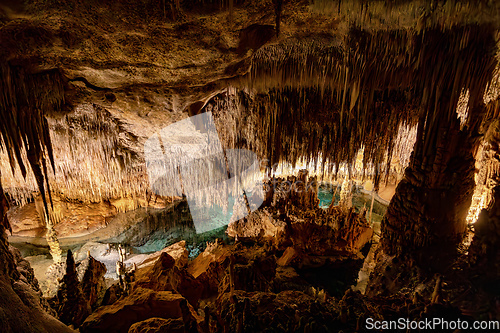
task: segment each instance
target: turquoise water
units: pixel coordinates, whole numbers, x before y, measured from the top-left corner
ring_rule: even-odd
[[[172,228],[167,231],[159,231],[153,232],[146,243],[141,246],[133,247],[135,253],[151,253],[162,249],[181,240],[186,240],[190,258],[194,258],[206,248],[206,243],[221,239],[226,243],[232,243],[233,239],[228,237],[225,232],[226,231],[228,218],[232,213],[231,208],[226,214],[219,207],[215,207],[210,210],[205,222],[209,225],[211,230],[203,233],[197,233],[194,228],[188,228],[181,226]],[[328,208],[334,199],[334,205],[338,205],[340,197],[340,186],[335,186],[331,184],[319,185],[318,191],[319,208]],[[371,196],[362,193],[355,190],[353,194],[353,205],[357,213],[364,206],[369,208],[371,204]],[[386,206],[380,203],[375,200],[373,210],[375,218],[381,219],[386,210]]]
[[[319,186],[318,191],[318,199],[320,200],[319,207],[322,208],[327,208],[331,204],[336,187],[332,185],[330,186]],[[340,198],[339,193],[340,195],[340,188],[338,188],[335,195],[335,200],[334,205],[338,204]]]
[[[320,186],[318,190],[318,198],[320,201],[319,208],[328,208],[333,199],[333,195],[335,192],[335,200],[334,205],[338,205],[340,197],[340,188],[330,184],[325,185],[327,186]],[[356,212],[359,212],[363,207],[370,208],[372,199],[370,194],[363,193],[355,188],[352,194],[352,204],[354,207]],[[380,216],[380,219],[386,214],[387,206],[375,199],[373,206],[373,214]],[[335,191],[336,187],[337,189],[336,194]]]
[[[151,237],[144,245],[132,247],[134,253],[141,253],[145,254],[159,251],[166,247],[178,242],[182,240],[186,240],[186,247],[189,253],[189,258],[196,258],[200,253],[204,251],[208,242],[213,242],[217,239],[222,239],[226,244],[230,244],[235,241],[225,233],[227,226],[222,227],[204,233],[198,234],[193,229],[183,229],[171,230],[167,235],[163,232],[156,232],[151,235]]]
[[[131,246],[133,253],[146,254],[158,251],[164,248],[182,240],[186,240],[186,247],[189,252],[189,257],[194,258],[199,254],[204,251],[208,242],[213,242],[217,239],[221,239],[226,243],[232,243],[233,239],[229,238],[226,234],[227,225],[232,214],[232,206],[235,200],[231,198],[228,210],[225,213],[222,208],[215,205],[209,209],[203,211],[203,216],[197,211],[198,226],[190,226],[179,224],[171,227],[166,230],[156,230],[149,234],[145,243],[139,246]],[[189,207],[186,212],[190,216],[186,218],[191,220],[191,207]],[[209,231],[202,232],[198,232],[200,229]]]

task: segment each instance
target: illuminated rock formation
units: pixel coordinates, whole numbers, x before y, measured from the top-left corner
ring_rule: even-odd
[[[103,307],[89,317],[81,327],[81,332],[107,332],[112,331],[126,333],[133,324],[149,318],[157,317],[167,319],[172,318],[176,319],[180,317],[189,328],[189,323],[194,321],[194,317],[189,308],[186,300],[180,294],[174,294],[169,291],[162,291],[156,292],[148,289],[138,288],[130,296],[121,299],[112,305]]]

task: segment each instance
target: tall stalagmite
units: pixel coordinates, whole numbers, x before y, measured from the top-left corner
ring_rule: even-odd
[[[437,267],[444,256],[452,256],[466,229],[465,219],[470,205],[473,191],[475,166],[474,153],[480,142],[480,130],[485,111],[483,96],[492,75],[495,64],[495,46],[494,31],[491,27],[474,25],[447,31],[427,31],[426,42],[420,52],[420,61],[425,62],[420,74],[424,104],[418,128],[417,141],[403,180],[399,184],[382,224],[382,241],[384,250],[390,255],[399,255],[407,253],[416,254],[417,258]],[[470,91],[468,119],[465,126],[461,127],[456,111],[459,95],[462,89]]]

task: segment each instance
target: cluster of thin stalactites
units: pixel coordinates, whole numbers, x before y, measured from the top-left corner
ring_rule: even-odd
[[[492,81],[495,58],[490,56],[495,47],[494,29],[489,25],[469,25],[425,30],[398,29],[372,32],[358,28],[351,29],[342,40],[325,36],[286,41],[265,46],[254,54],[245,90],[228,89],[225,99],[218,95],[207,104],[213,109],[221,139],[228,148],[247,148],[255,152],[269,167],[281,163],[289,164],[293,167],[299,162],[328,174],[346,172],[349,176],[373,178],[376,183],[392,172],[401,173],[408,162],[415,141],[430,142],[432,133],[424,130],[416,132],[416,125],[425,123],[430,129],[438,117],[457,118],[457,107],[465,92],[469,92],[463,116],[464,131],[473,111],[470,105],[478,102],[477,91]],[[90,139],[85,134],[85,125],[78,131],[70,131],[67,123],[56,124],[59,120],[46,121],[42,114],[64,102],[63,81],[58,71],[33,74],[24,73],[21,69],[2,66],[2,74],[6,83],[2,101],[6,119],[2,131],[3,153],[9,157],[9,164],[16,172],[9,176],[2,165],[3,178],[8,180],[7,192],[19,203],[26,202],[37,187],[44,193],[49,179],[54,188],[66,191],[65,197],[89,201],[146,193],[150,185],[144,170],[137,166],[142,161],[122,147],[118,141],[120,127],[104,119],[86,119],[91,123],[101,123],[109,126],[99,128],[96,135]],[[16,186],[27,176],[24,160],[28,160],[35,177],[28,178],[26,186]],[[49,175],[46,161],[58,161],[54,176]],[[362,165],[355,164],[363,150]],[[64,130],[49,132],[49,126]],[[446,105],[439,104],[447,94]],[[57,87],[49,91],[42,86]],[[491,89],[484,94],[491,97]],[[58,145],[52,149],[51,141]]]

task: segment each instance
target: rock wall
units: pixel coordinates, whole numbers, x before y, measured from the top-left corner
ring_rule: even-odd
[[[462,133],[455,127],[447,132],[447,136],[441,138],[439,142],[428,156],[424,158],[419,151],[415,152],[409,167],[405,170],[405,178],[399,183],[382,223],[382,245],[385,251],[391,255],[416,252],[422,263],[440,254],[453,255],[466,230],[465,220],[471,201],[474,188],[474,170],[475,161],[472,154],[472,145],[466,141],[468,136]],[[424,162],[435,158],[435,163]],[[452,141],[451,148],[446,147]]]
[[[198,317],[193,307],[197,307],[204,288],[201,282],[193,277],[186,269],[187,254],[184,241],[174,246],[169,247],[148,258],[136,270],[136,265],[124,269],[124,273],[119,284],[115,284],[108,288],[99,308],[90,315],[80,327],[81,332],[119,332],[138,331],[140,326],[144,328],[157,326],[166,327],[184,332],[197,332]],[[172,253],[176,258],[172,257],[168,252]]]
[[[3,332],[44,332],[48,333],[59,332],[74,332],[72,330],[49,314],[46,305],[41,299],[41,294],[38,287],[38,283],[34,277],[33,272],[29,264],[21,258],[20,254],[13,249],[9,249],[6,236],[5,223],[7,223],[6,219],[3,219],[4,224],[0,225],[0,320]],[[5,218],[6,214],[7,205],[0,205],[0,217]],[[0,200],[4,200],[4,196],[2,188],[0,183]]]

